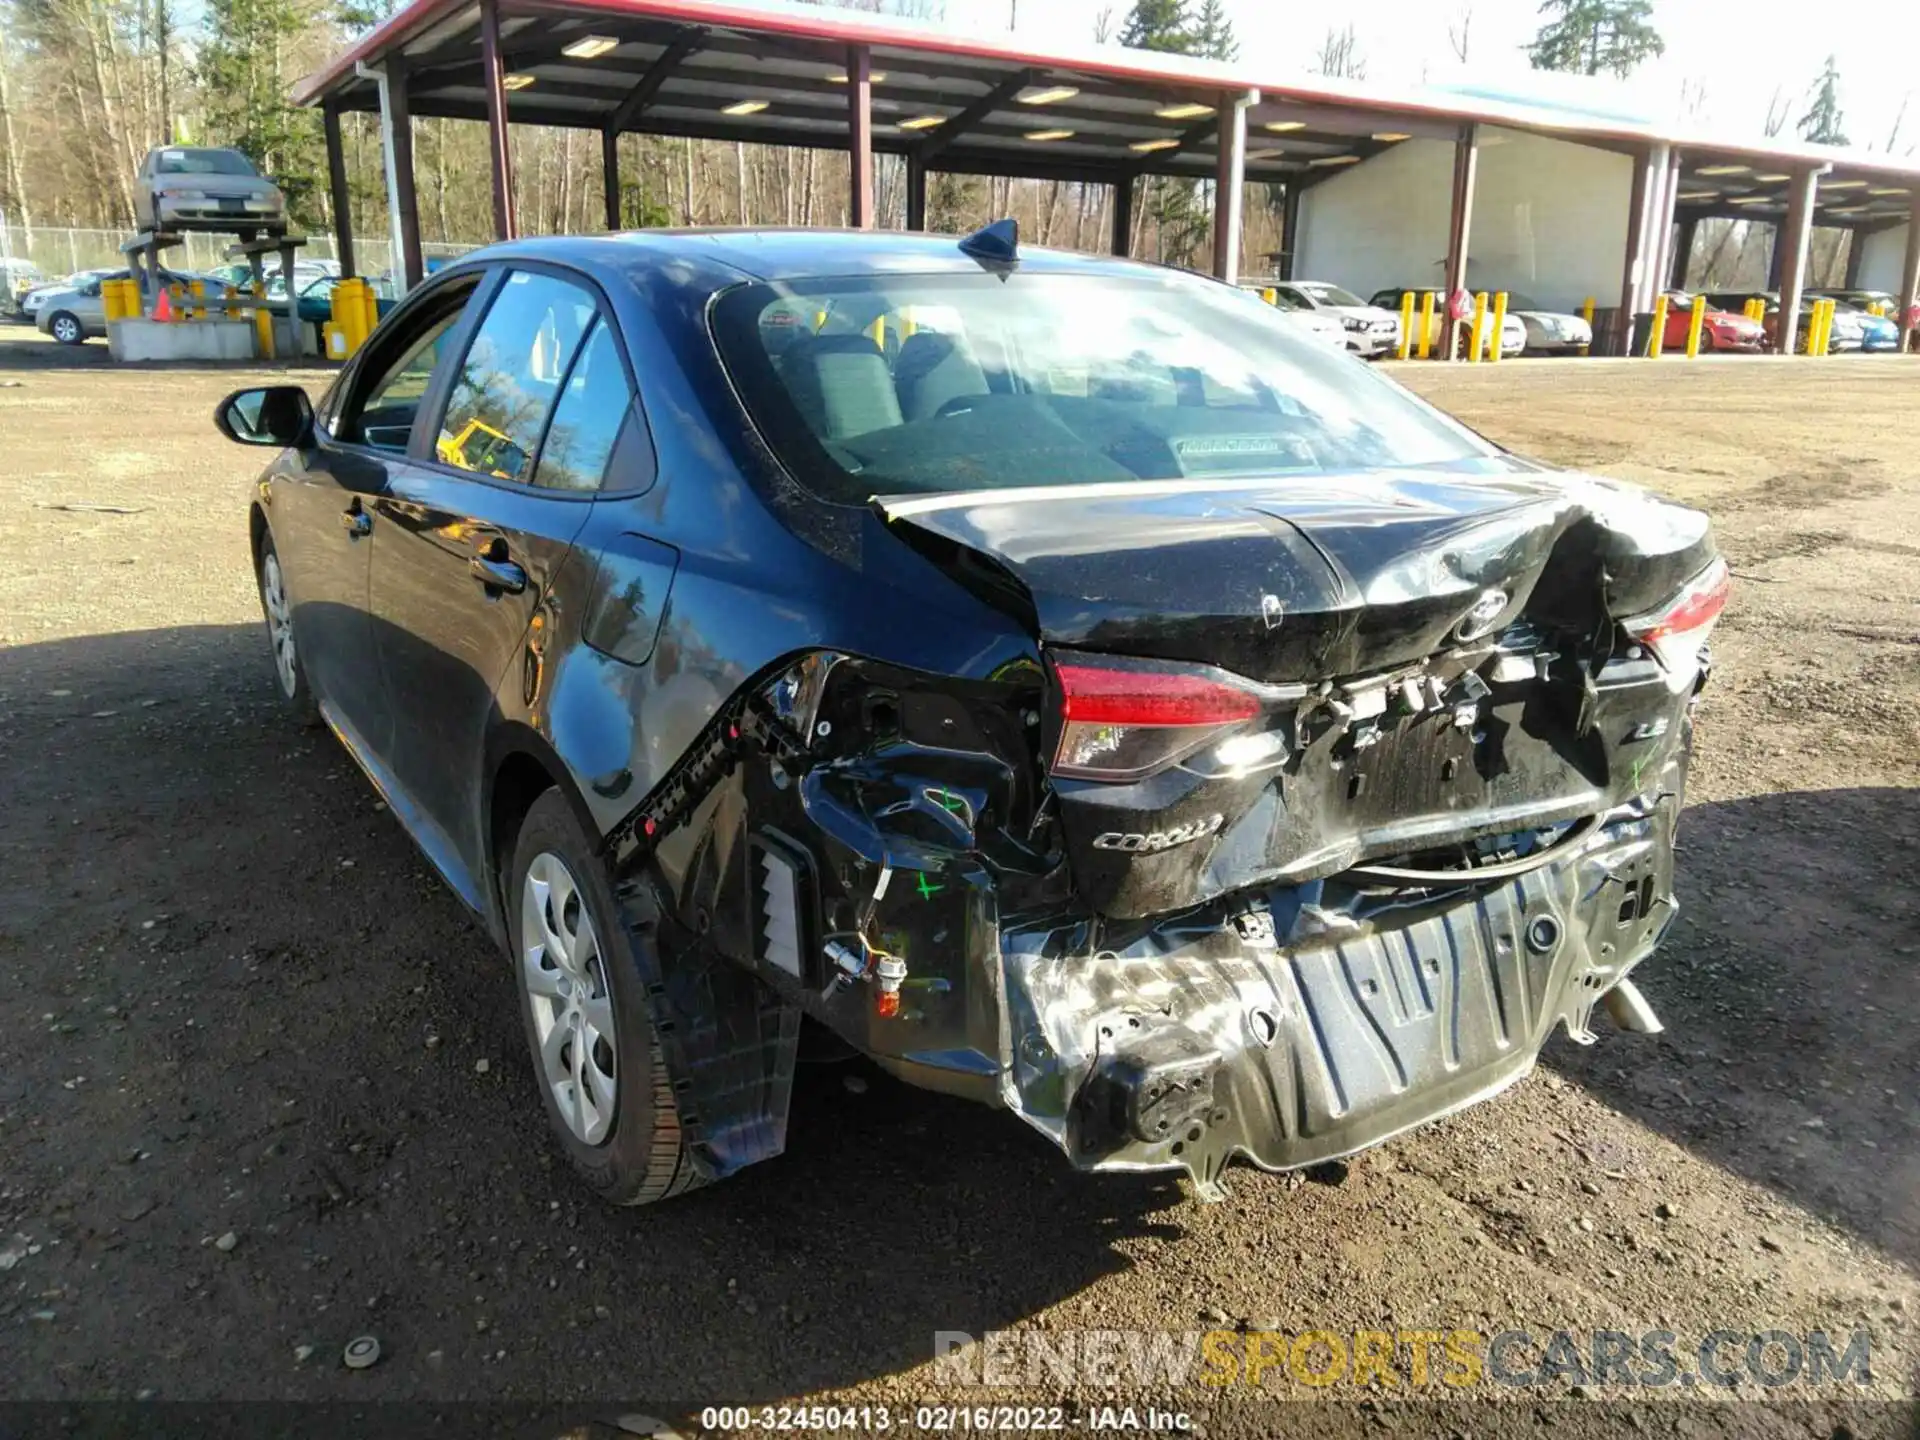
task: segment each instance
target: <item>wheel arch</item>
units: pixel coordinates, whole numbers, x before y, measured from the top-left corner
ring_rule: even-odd
[[[522,723],[506,722],[496,726],[489,738],[484,767],[486,786],[482,799],[481,833],[485,845],[486,891],[489,907],[488,924],[505,943],[507,909],[506,874],[515,837],[534,802],[549,789],[558,789],[586,833],[598,839],[602,832],[572,779],[570,770],[543,735]]]

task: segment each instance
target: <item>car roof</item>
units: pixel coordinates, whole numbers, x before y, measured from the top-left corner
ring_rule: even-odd
[[[811,278],[897,274],[980,273],[983,265],[960,250],[961,237],[880,230],[760,229],[664,229],[599,236],[553,236],[506,242],[462,255],[449,268],[481,262],[516,259],[545,260],[589,271],[657,270],[665,263],[678,261],[682,284],[705,282],[715,288],[744,279],[777,282]],[[1022,245],[1018,254],[1022,272],[1113,275],[1126,272],[1163,278],[1173,273],[1192,274],[1149,263]]]

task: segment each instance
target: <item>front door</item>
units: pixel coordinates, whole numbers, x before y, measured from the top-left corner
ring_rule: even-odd
[[[347,389],[334,413],[320,416],[315,445],[286,461],[272,483],[271,524],[294,614],[296,648],[327,720],[343,732],[365,762],[390,766],[394,727],[370,611],[372,558],[386,541],[375,526],[375,505],[404,467],[417,416],[445,340],[453,332],[473,291],[471,281],[451,284],[410,309],[400,324],[379,334],[345,381]]]
[[[486,873],[483,809],[485,746],[502,695],[512,709],[522,702],[522,674],[533,674],[535,617],[563,566],[571,563],[572,544],[588,518],[600,470],[577,463],[575,433],[619,425],[627,391],[619,361],[599,360],[612,338],[592,292],[560,273],[514,267],[494,279],[458,364],[435,389],[436,422],[416,434],[413,456],[376,503],[376,524],[384,541],[372,577],[373,615],[384,669],[399,721],[394,770],[403,789],[470,877]],[[620,400],[610,406],[599,382],[618,376]]]

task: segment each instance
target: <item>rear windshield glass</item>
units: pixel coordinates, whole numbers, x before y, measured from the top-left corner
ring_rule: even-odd
[[[887,275],[742,286],[722,296],[714,320],[721,354],[761,429],[799,479],[826,499],[857,504],[875,495],[1446,464],[1496,453],[1483,442],[1387,380],[1299,329],[1256,295],[1187,275],[1100,276],[1016,271],[1009,275]]]

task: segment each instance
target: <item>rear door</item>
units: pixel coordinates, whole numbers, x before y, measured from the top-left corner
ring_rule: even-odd
[[[482,767],[498,687],[518,672],[537,673],[538,649],[528,633],[590,512],[606,458],[596,437],[616,431],[631,398],[610,320],[596,290],[569,272],[517,263],[494,272],[458,359],[435,385],[428,423],[416,432],[413,454],[376,503],[376,524],[384,540],[372,577],[374,627],[398,722],[394,769],[402,787],[470,876],[483,873]]]
[[[472,278],[423,293],[396,326],[382,328],[317,415],[316,444],[304,452],[289,452],[271,484],[270,525],[294,609],[295,641],[309,679],[331,722],[343,729],[364,759],[385,762],[391,748],[391,723],[369,615],[371,559],[384,540],[374,527],[372,506],[405,461],[419,409],[436,365],[473,292]]]

